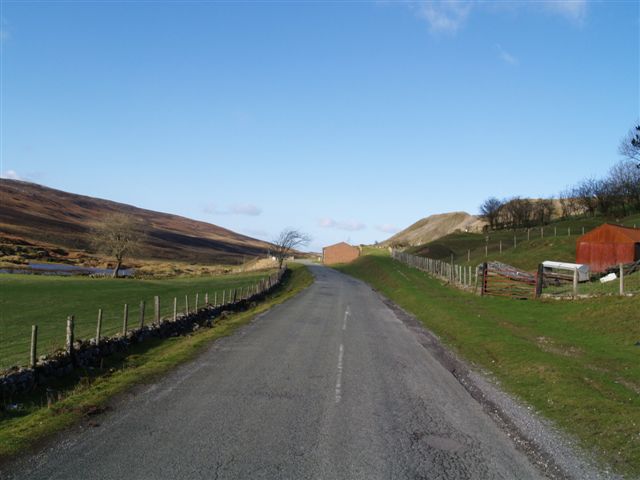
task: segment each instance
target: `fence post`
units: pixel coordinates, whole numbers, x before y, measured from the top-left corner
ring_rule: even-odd
[[[101,333],[102,321],[103,312],[101,308],[99,309],[98,310],[98,314],[96,332],[96,345],[99,345],[101,337]]]
[[[486,292],[486,287],[488,272],[488,266],[487,262],[484,262],[482,266],[482,276],[481,293],[481,297],[482,295],[483,297]]]
[[[535,297],[538,298],[541,296],[542,292],[544,277],[544,268],[542,263],[539,263],[536,278],[536,282]]]
[[[159,296],[154,296],[154,319],[156,323],[160,323],[160,301]]]
[[[128,304],[124,304],[123,321],[122,335],[126,335],[128,326]]]
[[[488,246],[489,245],[485,244],[485,257],[488,257]]]
[[[577,298],[578,294],[578,269],[574,267],[573,276],[573,299]]]
[[[67,316],[66,335],[65,349],[68,356],[73,359],[74,327],[74,315]]]
[[[199,294],[197,292],[195,295],[195,301],[194,310],[196,314],[198,311],[199,298]]]
[[[177,321],[177,297],[174,297],[173,308],[173,320],[174,322]]]
[[[224,306],[225,304],[226,288],[224,291],[223,289],[222,297],[222,301],[221,305]]]
[[[30,359],[29,366],[34,369],[36,364],[37,348],[37,333],[38,329],[37,325],[32,325],[31,339],[30,350]]]
[[[557,237],[557,226],[554,226],[554,237]]]
[[[205,294],[205,306],[209,304],[209,296],[207,291]]]
[[[530,238],[530,230],[531,229],[527,228],[527,239],[529,242]]]
[[[620,296],[624,296],[624,270],[623,265],[621,262],[619,265],[619,277],[620,281],[619,286],[619,292]]]
[[[500,240],[499,243],[499,253],[502,254],[502,240]]]
[[[189,313],[188,295],[185,295],[185,314],[188,315]]]
[[[143,299],[140,303],[139,310],[139,327],[141,330],[144,326],[145,314],[145,302]]]
[[[218,291],[214,292],[214,299],[213,306],[216,307],[217,307],[217,292]]]
[[[517,248],[517,237],[514,233],[514,249]]]

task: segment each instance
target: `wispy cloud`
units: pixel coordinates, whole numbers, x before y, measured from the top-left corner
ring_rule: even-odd
[[[383,224],[381,225],[376,225],[376,229],[381,232],[386,233],[392,234],[397,233],[401,229],[391,224]]]
[[[548,11],[562,16],[576,23],[582,23],[586,19],[587,11],[587,0],[548,0],[541,3],[547,12]]]
[[[505,50],[500,44],[497,44],[496,47],[498,51],[498,55],[501,60],[508,64],[513,66],[518,65],[519,62],[517,58],[510,53]]]
[[[22,178],[15,170],[9,169],[10,170],[6,170],[0,174],[0,178],[7,179],[18,180],[22,180]]]
[[[230,206],[229,211],[230,213],[240,215],[258,216],[262,213],[262,209],[255,205],[247,203],[242,203],[240,204],[234,204]]]
[[[540,0],[536,2],[515,2],[501,3],[466,0],[418,0],[407,3],[415,13],[417,17],[426,20],[431,34],[445,34],[454,35],[466,25],[470,19],[472,12],[479,9],[483,11],[495,13],[502,11],[507,7],[510,11],[526,9],[530,12],[544,12],[561,16],[575,23],[582,24],[586,19],[588,7],[587,0]]]
[[[319,220],[318,225],[323,228],[332,228],[340,230],[350,231],[354,231],[363,230],[367,226],[361,222],[352,220],[346,221],[337,221],[331,218],[323,218]]]
[[[434,1],[424,1],[418,2],[417,9],[417,15],[428,22],[431,33],[440,33],[455,34],[465,23],[471,11],[472,3],[466,0],[438,0]]]
[[[202,209],[204,213],[215,215],[238,215],[257,216],[262,213],[262,209],[254,204],[246,203],[231,204],[228,208],[220,208],[214,204],[207,204]]]

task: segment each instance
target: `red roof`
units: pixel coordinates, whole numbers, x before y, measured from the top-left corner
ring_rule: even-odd
[[[636,228],[626,227],[610,224],[604,224],[594,229],[579,237],[577,241],[579,243],[587,242],[588,243],[640,243],[640,229]]]

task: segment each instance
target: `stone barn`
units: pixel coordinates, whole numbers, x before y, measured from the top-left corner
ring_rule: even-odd
[[[348,244],[344,242],[341,242],[336,244],[329,246],[323,248],[323,263],[328,265],[351,262],[360,256],[360,250],[359,248]]]
[[[603,224],[578,238],[576,248],[576,263],[585,264],[590,266],[591,271],[601,272],[612,266],[622,263],[630,263],[640,260],[640,229],[607,224]]]

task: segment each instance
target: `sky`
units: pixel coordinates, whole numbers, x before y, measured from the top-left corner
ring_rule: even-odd
[[[523,2],[459,1],[326,1],[322,2],[236,1],[0,1],[1,86],[0,173],[4,178],[17,178],[68,191],[195,218],[268,241],[286,227],[298,228],[313,237],[309,250],[345,240],[355,244],[378,242],[427,215],[460,210],[475,214],[486,197],[550,196],[586,177],[603,175],[621,158],[616,151],[620,140],[640,117],[640,14],[638,2],[552,1]]]

